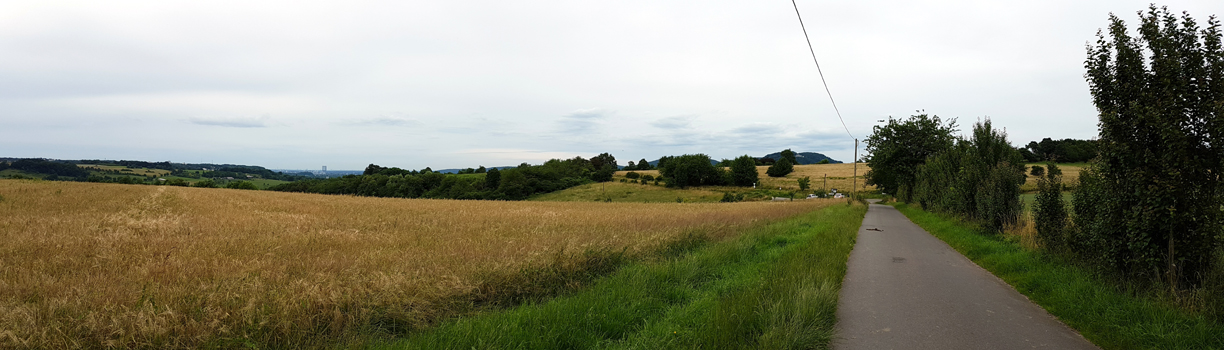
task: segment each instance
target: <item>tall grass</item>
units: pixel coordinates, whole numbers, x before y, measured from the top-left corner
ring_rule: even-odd
[[[738,239],[707,245],[687,255],[647,264],[633,264],[598,282],[593,287],[575,295],[500,312],[459,319],[401,341],[379,344],[374,348],[403,349],[653,349],[661,348],[752,349],[795,349],[826,348],[832,337],[837,299],[846,266],[846,261],[866,207],[840,205],[753,230]]]
[[[177,348],[257,346],[291,348],[322,347],[370,333],[398,333],[427,326],[443,318],[472,310],[487,299],[510,304],[530,299],[520,296],[551,291],[523,289],[513,280],[532,267],[551,269],[560,280],[582,283],[593,278],[582,274],[620,264],[613,253],[634,254],[652,250],[696,233],[716,241],[735,236],[744,228],[814,210],[832,202],[700,204],[546,203],[387,199],[236,190],[17,180],[0,180],[0,303],[0,348]]]

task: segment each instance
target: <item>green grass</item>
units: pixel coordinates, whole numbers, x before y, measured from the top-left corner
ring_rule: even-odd
[[[1068,325],[1079,331],[1089,340],[1105,349],[1224,349],[1224,325],[1209,320],[1201,315],[1190,314],[1158,300],[1149,294],[1127,291],[1088,269],[1069,264],[1039,252],[1022,248],[1018,243],[976,233],[976,229],[957,220],[923,211],[914,206],[898,205],[898,209],[921,227],[941,239],[973,261],[1002,279]]]
[[[792,219],[757,227],[736,240],[708,244],[673,257],[627,265],[579,292],[543,302],[448,321],[435,328],[402,339],[372,345],[380,349],[584,349],[729,348],[750,348],[754,349],[827,348],[832,337],[837,299],[847,259],[866,208],[862,205],[830,207]]]

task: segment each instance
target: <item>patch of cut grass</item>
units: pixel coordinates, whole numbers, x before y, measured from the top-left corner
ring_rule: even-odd
[[[1090,270],[1073,265],[1037,251],[1026,249],[1015,242],[1008,242],[1002,238],[977,234],[975,228],[956,219],[923,211],[915,206],[897,205],[898,209],[919,226],[944,241],[973,261],[1002,279],[1068,325],[1077,330],[1094,343],[1106,349],[1224,349],[1224,325],[1180,310],[1142,293],[1127,291]]]
[[[374,345],[374,349],[654,349],[658,348],[783,349],[827,348],[832,338],[837,298],[854,238],[866,209],[863,205],[835,206],[751,230],[738,239],[710,244],[674,258],[628,265],[581,292],[552,300],[445,322],[440,327],[396,341]]]

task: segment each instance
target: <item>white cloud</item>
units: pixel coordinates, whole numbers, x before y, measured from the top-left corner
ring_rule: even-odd
[[[266,115],[262,116],[256,117],[192,117],[187,119],[189,123],[200,125],[243,128],[259,128],[266,127],[270,117]]]
[[[0,1],[0,130],[20,130],[20,136],[2,140],[2,149],[21,150],[23,156],[78,158],[86,148],[160,160],[242,163],[281,168],[359,169],[370,163],[408,167],[461,168],[478,164],[540,162],[549,158],[610,152],[623,160],[702,152],[718,157],[775,152],[783,148],[824,153],[842,161],[852,157],[853,145],[826,97],[790,4],[715,0],[700,3],[635,0],[611,2],[474,1],[470,2],[350,2],[236,1],[180,2],[122,1]],[[999,2],[935,0],[819,3],[799,0],[815,50],[850,133],[863,139],[878,119],[907,116],[915,109],[965,121],[988,115],[1018,143],[1044,138],[1090,138],[1096,135],[1096,112],[1083,77],[1084,47],[1113,11],[1134,25],[1134,12],[1147,8],[1149,0],[1123,0]],[[1171,11],[1187,11],[1202,23],[1211,14],[1221,15],[1218,0],[1170,0]],[[80,138],[102,127],[129,138]],[[471,150],[516,150],[487,153],[451,153],[458,141]],[[148,146],[171,144],[190,139],[190,150]],[[198,153],[235,147],[264,151]]]

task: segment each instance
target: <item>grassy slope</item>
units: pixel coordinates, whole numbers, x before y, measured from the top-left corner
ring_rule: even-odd
[[[737,240],[709,245],[677,258],[628,266],[580,293],[543,303],[448,322],[436,329],[397,342],[378,344],[376,348],[463,349],[528,349],[620,348],[633,349],[675,348],[827,348],[832,337],[835,310],[846,261],[866,208],[839,205],[752,230]]]
[[[1022,248],[1019,244],[975,233],[974,229],[958,221],[923,211],[915,207],[898,205],[899,209],[913,221],[981,266],[1007,282],[1068,325],[1079,331],[1087,338],[1105,349],[1224,349],[1224,326],[1180,311],[1170,306],[1122,290],[1086,269],[1059,262],[1038,252]]]

